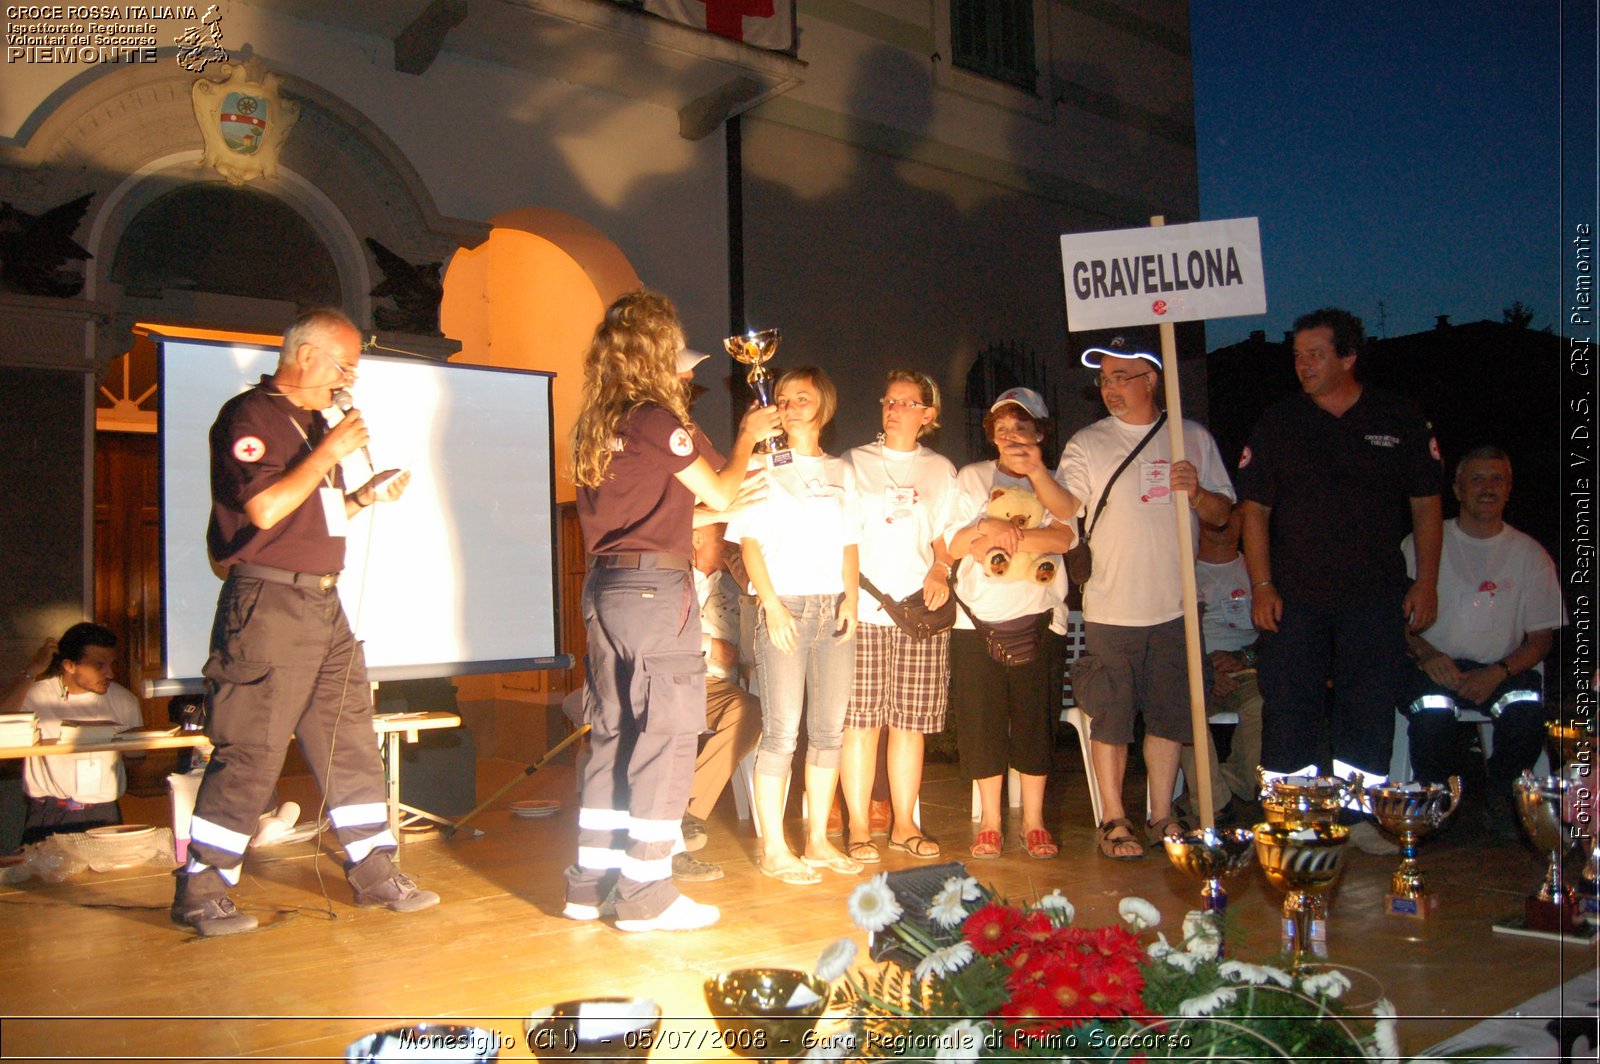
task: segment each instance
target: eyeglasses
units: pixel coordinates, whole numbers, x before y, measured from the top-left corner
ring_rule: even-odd
[[[892,411],[899,409],[914,411],[929,408],[931,404],[910,400],[906,400],[884,397],[879,400],[880,404],[885,410]]]
[[[326,353],[319,350],[319,354],[332,364],[339,374],[352,384],[359,380],[358,373],[354,368],[345,366]]]
[[[1114,387],[1121,387],[1134,380],[1154,375],[1154,371],[1145,371],[1134,374],[1123,374],[1119,373],[1109,374],[1096,374],[1093,380],[1094,385],[1099,388]]]

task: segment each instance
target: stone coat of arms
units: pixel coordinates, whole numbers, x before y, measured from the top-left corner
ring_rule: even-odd
[[[202,77],[192,85],[193,108],[206,146],[201,165],[216,169],[230,184],[240,186],[258,177],[276,177],[280,149],[300,115],[299,105],[281,96],[281,76],[263,71],[257,59],[242,65],[226,63],[220,67],[226,78],[219,82]]]

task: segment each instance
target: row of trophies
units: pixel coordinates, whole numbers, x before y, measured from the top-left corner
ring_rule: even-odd
[[[1306,953],[1326,957],[1327,897],[1342,870],[1349,829],[1337,823],[1342,809],[1361,809],[1399,840],[1401,859],[1384,902],[1387,914],[1423,919],[1438,907],[1438,896],[1429,892],[1417,858],[1418,842],[1452,816],[1461,798],[1460,777],[1450,777],[1448,784],[1388,783],[1363,788],[1359,773],[1348,780],[1336,776],[1267,778],[1260,774],[1265,821],[1253,829],[1195,830],[1164,844],[1172,864],[1202,881],[1202,910],[1219,918],[1228,904],[1224,881],[1258,859],[1270,883],[1283,892],[1283,944],[1299,966]],[[1495,929],[1588,938],[1600,920],[1600,840],[1587,820],[1592,791],[1593,731],[1555,722],[1546,727],[1549,752],[1561,773],[1542,777],[1526,771],[1514,786],[1516,812],[1535,847],[1549,855],[1545,882],[1526,899],[1522,917],[1497,924]],[[1579,838],[1590,843],[1576,891],[1565,885],[1565,859]]]

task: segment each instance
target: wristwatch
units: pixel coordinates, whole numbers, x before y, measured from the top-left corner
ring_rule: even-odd
[[[1252,644],[1243,648],[1239,651],[1239,656],[1244,668],[1255,668],[1257,663],[1258,656],[1256,647]]]

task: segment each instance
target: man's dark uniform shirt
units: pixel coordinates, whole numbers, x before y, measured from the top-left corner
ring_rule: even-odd
[[[1441,494],[1443,486],[1440,461],[1429,425],[1404,399],[1366,385],[1357,401],[1341,417],[1330,414],[1303,393],[1281,400],[1262,415],[1240,460],[1237,483],[1241,497],[1271,508],[1270,525],[1272,581],[1284,599],[1329,605],[1362,601],[1403,590],[1408,584],[1400,543],[1412,527],[1407,499]]]
[[[263,376],[259,385],[229,400],[221,409],[210,433],[212,512],[206,539],[213,562],[222,567],[245,562],[310,573],[336,573],[344,567],[345,537],[329,535],[322,506],[316,493],[270,529],[257,528],[243,510],[246,502],[273,484],[306,458],[328,429],[321,413],[302,409],[280,394],[271,377]],[[342,471],[336,466],[330,478],[343,494]]]

